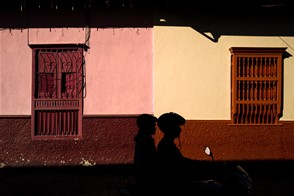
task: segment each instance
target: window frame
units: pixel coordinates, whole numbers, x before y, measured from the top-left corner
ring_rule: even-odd
[[[82,139],[82,124],[84,91],[85,89],[85,71],[84,52],[88,48],[81,44],[74,45],[68,44],[53,44],[51,45],[30,45],[32,52],[32,104],[31,109],[32,113],[31,118],[31,138],[34,140],[53,140],[60,139],[64,140],[71,139]],[[61,80],[64,79],[62,75],[63,73],[62,68],[56,66],[55,80],[53,83],[55,85],[55,97],[45,96],[47,95],[41,96],[47,92],[39,91],[37,88],[39,84],[39,74],[53,74],[49,72],[39,72],[38,52],[47,50],[56,51],[56,54],[61,51],[72,51],[78,55],[77,60],[75,58],[76,67],[80,68],[78,79],[79,83],[79,88],[81,91],[76,94],[76,97],[64,97],[63,86],[65,82]],[[45,127],[47,126],[56,127],[52,132],[45,131],[47,132],[38,135],[38,126]],[[42,122],[43,123],[38,122],[39,118],[42,118],[43,113],[46,114]],[[62,126],[67,127],[62,131]],[[68,74],[68,71],[64,71],[65,74]],[[63,66],[61,62],[58,66]],[[58,85],[55,83],[61,83]],[[47,121],[44,124],[43,121]],[[39,95],[36,94],[38,91]],[[57,79],[60,78],[60,81]]]
[[[280,124],[279,120],[282,115],[282,103],[283,81],[283,67],[284,53],[287,48],[261,47],[232,47],[228,49],[231,53],[231,124],[238,125],[278,125]]]

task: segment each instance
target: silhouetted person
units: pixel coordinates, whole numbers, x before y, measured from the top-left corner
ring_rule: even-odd
[[[161,131],[164,134],[157,147],[158,156],[161,175],[162,181],[168,185],[166,186],[172,186],[179,185],[179,183],[184,183],[186,172],[184,172],[186,169],[186,165],[188,161],[182,154],[175,143],[175,139],[180,137],[181,130],[181,126],[185,124],[186,120],[181,116],[175,113],[166,113],[162,115],[158,118],[158,126]]]
[[[156,131],[156,125],[157,119],[155,116],[148,114],[141,114],[137,119],[138,132],[136,135],[134,139],[135,143],[134,162],[135,171],[136,173],[136,177],[138,182],[143,182],[149,179],[151,174],[151,172],[152,174],[156,165],[157,157],[156,147],[155,142],[153,137]]]
[[[212,166],[206,161],[195,160],[188,158],[184,157],[175,143],[175,139],[179,138],[182,130],[181,126],[185,125],[186,121],[182,116],[176,113],[170,112],[161,115],[158,119],[157,123],[159,128],[163,133],[164,135],[157,147],[159,169],[160,173],[160,178],[162,185],[166,189],[171,193],[176,193],[176,191],[180,191],[181,194],[184,191],[198,193],[198,190],[203,189],[197,184],[201,180],[207,180],[209,177],[207,171],[213,172],[217,171],[212,168]]]
[[[156,117],[150,114],[142,114],[137,117],[137,121],[138,131],[134,139],[135,143],[134,158],[134,182],[128,184],[130,189],[136,192],[140,191],[139,195],[147,195],[147,192],[149,192],[154,188],[155,178],[157,163],[157,155],[155,142],[153,137],[154,137],[156,131],[156,127],[157,119]]]

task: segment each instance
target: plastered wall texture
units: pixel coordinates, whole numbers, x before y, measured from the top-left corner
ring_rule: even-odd
[[[0,118],[0,129],[2,133],[0,137],[0,162],[2,167],[9,166],[61,166],[82,165],[86,166],[114,164],[124,164],[131,163],[133,158],[133,138],[136,131],[136,124],[134,118],[119,118],[115,117],[109,118],[83,118],[83,138],[79,140],[31,140],[31,124],[30,118],[17,118]]]
[[[135,117],[83,117],[83,137],[79,140],[31,140],[31,125],[30,117],[8,118],[1,117],[0,120],[0,129],[2,132],[0,139],[0,167],[7,167],[32,166],[85,166],[123,164],[132,164],[133,158],[134,144],[133,139],[136,133],[137,129],[135,121]],[[293,152],[294,126],[294,122],[282,122],[282,125],[268,126],[257,125],[253,126],[243,126],[229,125],[230,121],[201,121],[189,120],[183,129],[180,142],[176,140],[183,154],[188,157],[196,159],[206,160],[210,159],[203,153],[203,148],[208,145],[213,150],[215,159],[221,161],[225,160],[234,161],[290,160],[294,160],[294,156]],[[157,143],[163,135],[158,131],[155,138]]]
[[[186,156],[196,158],[205,159],[209,158],[203,153],[204,146],[210,146],[214,154],[214,158],[217,160],[233,160],[231,161],[240,160],[244,161],[261,160],[293,160],[294,156],[293,152],[294,148],[293,142],[294,138],[294,126],[293,122],[281,122],[282,125],[251,125],[247,126],[230,125],[230,121],[196,121],[188,121],[183,130],[181,139],[182,153]]]

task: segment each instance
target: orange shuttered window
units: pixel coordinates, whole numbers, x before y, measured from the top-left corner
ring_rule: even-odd
[[[282,113],[282,87],[283,55],[285,52],[286,48],[255,48],[233,47],[230,48],[231,56],[231,99],[232,103],[231,108],[231,118],[233,124],[279,124],[279,119]]]

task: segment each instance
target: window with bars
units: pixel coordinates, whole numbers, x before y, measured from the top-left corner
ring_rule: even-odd
[[[60,46],[57,45],[53,46],[33,47],[33,74],[32,119],[32,137],[36,139],[39,138],[74,138],[81,137],[82,129],[83,89],[84,89],[84,76],[83,47],[79,46]]]
[[[231,99],[232,103],[231,110],[231,118],[233,124],[279,124],[279,119],[282,113],[282,77],[283,55],[285,52],[286,48],[255,48],[233,47],[229,49],[231,53]]]

